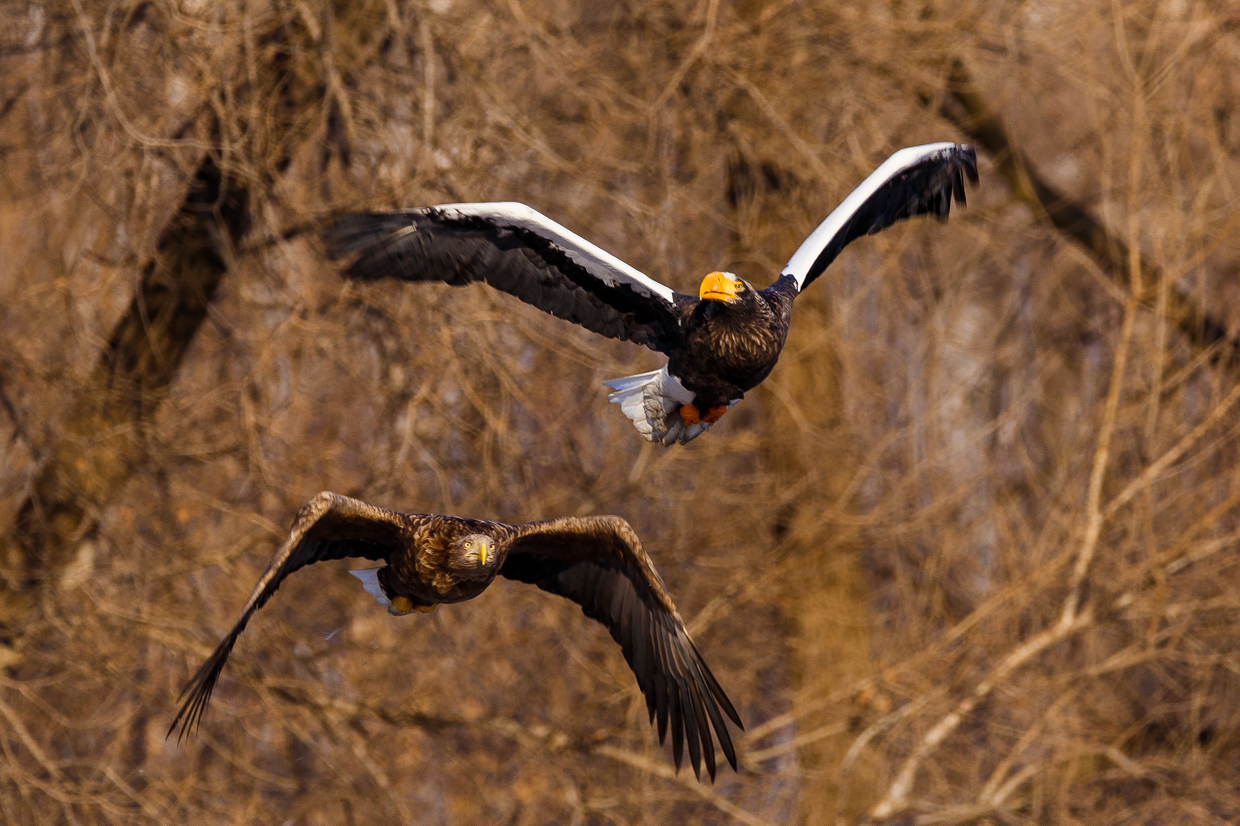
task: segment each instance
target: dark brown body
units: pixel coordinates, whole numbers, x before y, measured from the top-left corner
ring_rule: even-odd
[[[451,549],[457,541],[472,534],[483,534],[501,541],[508,532],[507,526],[499,523],[454,517],[437,516],[433,518],[405,519],[406,546],[388,558],[388,565],[379,571],[378,576],[389,596],[406,596],[417,605],[449,604],[466,601],[479,595],[490,585],[507,557],[507,542],[497,541],[497,552],[489,558],[484,566],[469,566],[461,564]]]
[[[796,281],[790,277],[782,277],[761,292],[749,289],[734,303],[706,299],[698,301],[688,298],[680,305],[688,309],[683,324],[685,334],[683,346],[669,354],[668,371],[697,396],[695,403],[698,407],[726,405],[742,398],[745,392],[762,382],[773,369],[785,342],[791,318],[792,305],[797,293]]]

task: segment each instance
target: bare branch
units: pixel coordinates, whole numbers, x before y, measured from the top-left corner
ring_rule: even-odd
[[[1030,164],[1016,143],[1012,141],[1000,118],[987,104],[963,60],[958,59],[953,62],[948,81],[951,105],[942,107],[942,114],[991,155],[1015,196],[1089,253],[1113,279],[1122,282],[1129,271],[1129,260],[1135,258],[1141,271],[1157,279],[1161,269],[1111,232],[1085,208],[1047,183]],[[1176,273],[1172,275],[1165,313],[1196,347],[1211,351],[1213,360],[1225,365],[1240,362],[1240,342],[1227,328],[1223,321],[1200,307],[1174,282],[1179,275],[1199,265],[1216,245],[1229,235],[1240,219],[1240,211],[1233,211],[1206,250],[1201,250]],[[1154,310],[1158,299],[1147,295],[1141,299],[1144,306]]]

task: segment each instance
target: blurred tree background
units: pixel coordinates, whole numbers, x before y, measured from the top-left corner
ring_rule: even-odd
[[[7,823],[1061,823],[1224,823],[1240,821],[1240,357],[1240,8],[1224,0],[801,3],[321,0],[67,0],[0,7],[0,819]],[[892,150],[939,139],[977,143],[983,183],[945,225],[920,220],[855,243],[797,304],[789,345],[773,375],[703,439],[667,451],[641,442],[599,382],[659,365],[648,350],[595,337],[485,288],[344,283],[323,258],[314,230],[340,211],[475,200],[523,200],[682,292],[719,267],[765,286],[809,230]],[[632,521],[742,718],[741,771],[700,785],[657,744],[634,680],[606,632],[565,601],[504,581],[473,603],[392,619],[334,562],[295,575],[243,635],[198,737],[165,741],[178,690],[228,627],[300,504],[325,488],[396,509],[515,520],[610,512]]]

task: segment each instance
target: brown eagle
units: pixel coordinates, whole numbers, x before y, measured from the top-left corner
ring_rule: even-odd
[[[661,579],[628,522],[618,516],[571,517],[516,525],[441,515],[397,513],[328,491],[313,497],[296,515],[288,536],[257,583],[234,626],[181,692],[184,700],[170,728],[183,736],[199,723],[230,652],[252,615],[268,601],[288,574],[318,561],[355,557],[387,562],[385,566],[352,572],[390,613],[399,615],[472,599],[482,593],[498,574],[573,600],[586,615],[604,624],[620,647],[644,694],[652,724],[657,717],[660,742],[664,742],[670,718],[675,765],[679,768],[686,740],[694,773],[699,777],[702,758],[713,781],[716,767],[711,727],[729,764],[736,770],[736,755],[723,715],[743,729],[738,714],[699,653]]]
[[[945,220],[953,201],[965,203],[964,180],[978,181],[974,148],[950,143],[938,143],[900,149],[864,180],[803,242],[770,286],[760,290],[730,273],[712,272],[702,280],[697,298],[672,290],[522,203],[467,203],[349,215],[334,223],[325,234],[329,256],[354,257],[345,275],[364,280],[392,277],[410,281],[440,281],[456,286],[481,281],[553,315],[605,336],[642,344],[669,357],[662,369],[605,382],[614,391],[607,399],[619,405],[644,439],[667,445],[687,442],[704,432],[774,368],[787,336],[794,299],[830,265],[848,243],[912,216],[931,213]]]

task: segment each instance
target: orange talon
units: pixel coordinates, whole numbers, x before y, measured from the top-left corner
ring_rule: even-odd
[[[681,405],[679,412],[683,422],[687,425],[697,425],[701,420],[701,416],[697,407],[692,404]]]
[[[728,410],[728,405],[717,405],[709,407],[701,417],[702,421],[708,424],[713,424],[719,420]]]

